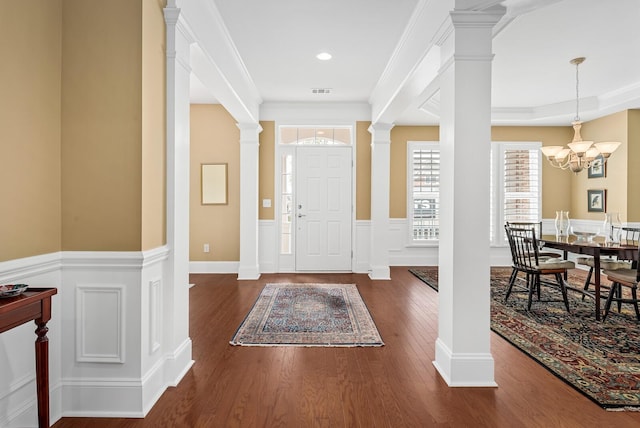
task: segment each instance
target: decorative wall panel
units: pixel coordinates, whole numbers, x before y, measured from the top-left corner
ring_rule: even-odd
[[[124,286],[120,284],[83,284],[76,287],[76,362],[125,363],[125,318],[124,303],[125,293]]]

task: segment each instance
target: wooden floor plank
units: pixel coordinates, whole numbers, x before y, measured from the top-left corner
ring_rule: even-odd
[[[54,428],[254,427],[578,427],[614,426],[621,428],[640,426],[640,412],[606,412],[497,335],[491,333],[491,348],[495,363],[496,388],[449,388],[432,365],[438,334],[437,293],[416,278],[403,267],[392,267],[390,281],[371,281],[366,274],[265,274],[257,281],[237,281],[234,275],[191,275],[191,282],[197,285],[190,289],[190,334],[193,341],[194,365],[177,387],[168,389],[144,419],[99,418],[62,418]],[[257,298],[264,285],[270,282],[356,283],[386,344],[379,348],[238,347],[229,345],[229,341]]]

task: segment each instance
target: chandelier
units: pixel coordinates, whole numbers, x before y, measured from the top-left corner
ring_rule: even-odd
[[[595,160],[601,157],[603,164],[621,144],[620,142],[603,142],[583,141],[580,134],[580,130],[582,123],[579,116],[579,80],[578,67],[586,59],[583,57],[571,59],[570,63],[576,66],[576,116],[572,123],[574,131],[574,136],[572,142],[567,145],[569,147],[555,146],[545,146],[540,148],[552,166],[563,169],[568,169],[575,173],[577,173],[591,166]]]

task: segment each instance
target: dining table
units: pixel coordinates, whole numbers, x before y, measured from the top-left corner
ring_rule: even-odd
[[[564,259],[567,259],[569,253],[593,256],[594,262],[594,292],[592,293],[582,290],[578,290],[593,297],[595,301],[595,314],[596,320],[601,320],[601,287],[600,256],[615,256],[621,260],[637,260],[638,256],[638,245],[628,245],[617,243],[605,242],[604,237],[596,236],[588,239],[574,235],[563,236],[551,235],[542,235],[539,240],[540,245],[546,248],[562,250]]]

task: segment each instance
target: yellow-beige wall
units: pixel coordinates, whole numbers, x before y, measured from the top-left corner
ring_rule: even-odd
[[[191,104],[190,125],[191,138],[190,145],[191,152],[190,173],[190,261],[239,261],[240,217],[240,131],[234,119],[221,105],[201,104]],[[201,205],[201,164],[213,164],[225,162],[228,166],[228,203],[224,205]],[[211,247],[209,254],[203,251],[205,242]]]
[[[120,0],[99,3],[82,0],[64,0],[62,10],[62,224],[62,250],[114,251],[136,251],[157,247],[165,242],[164,193],[165,99],[163,2],[156,0]]]
[[[107,250],[132,251],[141,249],[141,166],[142,160],[141,131],[142,51],[141,47],[142,25],[142,9],[140,1],[118,0],[100,3],[102,7],[96,7],[97,2],[82,0],[64,0],[62,50],[63,57],[62,92],[62,210],[63,250],[82,250],[103,251]]]
[[[61,35],[62,29],[60,0],[36,1],[3,1],[0,16],[0,51],[4,57],[0,72],[3,93],[0,97],[0,234],[0,261],[59,251],[61,247],[61,166],[60,159],[61,131],[60,127],[61,61]]]
[[[632,222],[640,222],[640,168],[638,164],[640,161],[640,110],[630,110],[628,113],[628,127],[627,150],[627,221]]]
[[[145,250],[162,246],[166,241],[166,187],[165,176],[166,154],[166,80],[165,28],[163,10],[166,0],[145,0],[142,4],[142,185],[142,210],[141,249]]]
[[[599,142],[606,141],[620,141],[621,145],[608,160],[605,166],[606,176],[602,178],[589,178],[586,170],[575,175],[568,172],[564,172],[573,176],[572,194],[571,217],[594,220],[604,219],[604,213],[587,212],[587,189],[606,189],[606,212],[618,212],[623,222],[627,221],[627,185],[628,129],[628,112],[624,111],[584,123],[581,130],[583,140]]]
[[[0,47],[8,60],[0,70],[0,77],[6,84],[0,102],[0,117],[3,136],[0,146],[0,199],[5,207],[0,214],[0,261],[66,250],[89,251],[119,251],[151,249],[165,243],[165,64],[163,0],[117,0],[106,2],[79,0],[33,0],[21,2],[4,2],[0,20]]]
[[[371,216],[371,134],[368,130],[371,122],[357,122],[355,134],[356,154],[356,220],[369,220]]]
[[[275,174],[274,170],[275,142],[276,137],[275,130],[275,121],[263,121],[259,123],[263,129],[259,136],[259,220],[273,220],[275,215],[275,205],[276,203],[274,187]],[[271,200],[271,207],[267,208],[263,207],[262,201],[266,199]]]

